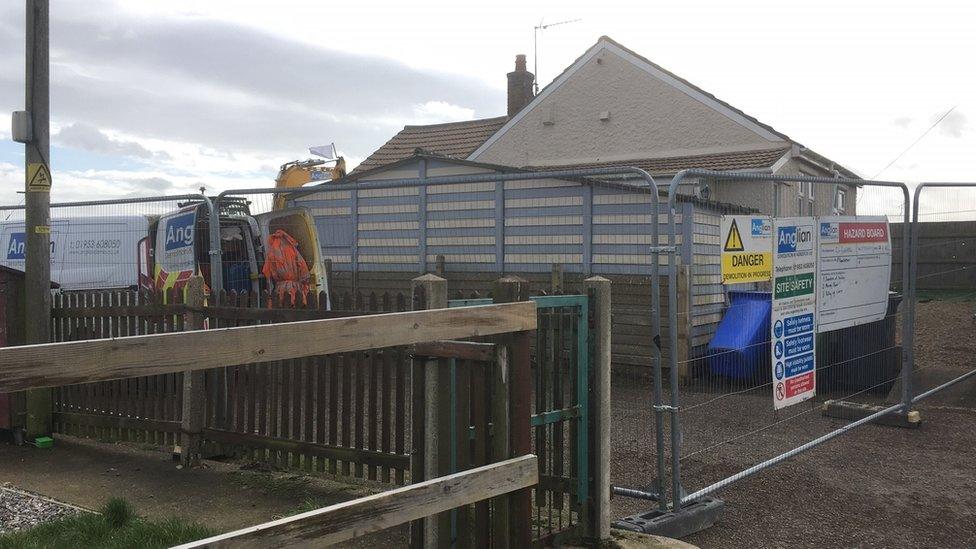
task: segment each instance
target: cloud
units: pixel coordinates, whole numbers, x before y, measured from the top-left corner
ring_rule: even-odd
[[[426,103],[414,106],[414,124],[429,124],[441,122],[451,122],[467,120],[474,118],[475,113],[474,109],[468,108],[442,101],[428,101]]]
[[[63,127],[52,137],[55,143],[68,147],[101,154],[125,156],[145,159],[160,158],[166,159],[170,156],[164,152],[153,152],[136,142],[117,139],[114,139],[99,129],[84,123],[76,122]]]
[[[894,119],[894,125],[904,129],[907,129],[913,122],[915,120],[911,117],[906,116],[902,116]]]
[[[162,177],[154,176],[155,177],[135,178],[129,179],[126,181],[139,189],[135,192],[142,191],[148,191],[160,194],[171,190],[175,187],[175,183],[168,179]]]
[[[314,144],[332,141],[352,155],[363,157],[387,140],[401,125],[419,120],[428,123],[499,114],[504,108],[504,91],[474,78],[414,68],[387,58],[327,49],[231,23],[199,18],[134,17],[112,2],[67,3],[52,12],[52,116],[55,122],[76,124],[89,133],[79,137],[86,147],[114,149],[117,154],[144,155],[145,139],[194,144],[225,154],[273,156],[275,165]],[[12,109],[23,102],[23,9],[0,8],[0,103]],[[118,145],[94,135],[97,128],[110,128],[137,143]]]
[[[968,129],[968,119],[963,113],[958,110],[953,110],[939,125],[939,130],[942,135],[954,138],[961,138],[964,131]]]

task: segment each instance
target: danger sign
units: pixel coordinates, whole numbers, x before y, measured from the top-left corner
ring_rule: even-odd
[[[722,216],[721,223],[722,253],[721,270],[723,284],[731,284],[767,281],[771,279],[772,265],[772,223],[770,217],[760,216]]]

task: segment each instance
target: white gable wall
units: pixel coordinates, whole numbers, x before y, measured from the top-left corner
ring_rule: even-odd
[[[615,45],[604,41],[593,48],[537,99],[531,108],[521,113],[471,156],[473,160],[517,166],[575,164],[589,162],[702,154],[726,151],[772,148],[787,143],[781,138]],[[609,112],[609,120],[601,120],[602,112]]]

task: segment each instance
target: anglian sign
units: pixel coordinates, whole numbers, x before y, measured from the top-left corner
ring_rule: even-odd
[[[773,260],[773,288],[771,320],[771,363],[773,367],[773,401],[775,410],[813,398],[816,388],[816,346],[815,321],[817,314],[816,268],[817,260],[817,237],[814,218],[779,218],[774,221],[773,230],[775,237]]]
[[[722,284],[731,284],[768,281],[771,277],[772,261],[772,223],[770,218],[765,216],[737,216],[722,216],[721,225],[722,250],[721,257]]]

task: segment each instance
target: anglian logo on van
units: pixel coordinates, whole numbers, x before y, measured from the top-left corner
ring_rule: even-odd
[[[16,232],[10,234],[10,238],[7,247],[7,253],[6,258],[9,260],[26,260],[26,241],[24,232]]]
[[[169,251],[181,248],[192,246],[194,241],[193,238],[195,219],[195,212],[189,212],[166,220],[166,231],[165,250]]]

